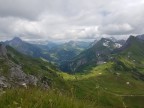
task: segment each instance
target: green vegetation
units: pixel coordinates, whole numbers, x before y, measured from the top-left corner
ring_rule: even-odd
[[[143,102],[144,98],[144,96],[134,96],[128,97],[130,96],[126,96],[125,95],[124,100],[127,104],[128,107],[131,108],[143,108],[144,106]]]
[[[110,63],[112,62],[102,65],[93,68],[90,73],[82,74],[77,74],[73,75],[65,74],[62,73],[63,77],[73,85],[74,93],[78,99],[85,99],[91,101],[89,102],[93,102],[96,108],[103,108],[112,107],[123,108],[124,106],[124,104],[131,108],[130,106],[134,105],[135,104],[137,105],[138,103],[133,103],[133,101],[129,100],[129,103],[126,102],[124,96],[126,95],[130,98],[131,98],[131,95],[142,95],[143,97],[144,91],[143,92],[144,85],[142,80],[137,80],[132,77],[132,74],[129,69],[129,71],[124,70],[116,71],[113,68],[114,63]],[[135,96],[138,98],[140,97]],[[141,104],[143,104],[142,101]],[[130,104],[131,102],[131,105],[128,104]],[[137,107],[140,108],[142,107]]]
[[[38,77],[41,76],[41,80],[49,81],[49,89],[45,90],[38,86],[38,88],[32,87],[28,87],[28,89],[22,88],[8,89],[4,89],[6,90],[0,92],[0,107],[3,108],[18,108],[16,107],[23,108],[144,108],[143,102],[144,96],[144,75],[143,77],[144,69],[144,50],[143,43],[141,43],[136,39],[132,37],[130,41],[136,45],[131,44],[122,51],[118,53],[111,54],[112,60],[111,58],[108,62],[101,65],[88,65],[83,68],[79,73],[71,74],[64,73],[59,71],[56,67],[49,63],[44,59],[37,59],[22,55],[10,47],[7,47],[8,51],[8,58],[17,64],[21,65],[25,73],[34,75]],[[7,71],[7,65],[5,61],[1,60],[0,68],[5,67],[5,74]]]
[[[21,66],[23,71],[27,74],[33,75],[41,79],[46,78],[47,78],[48,82],[49,82],[49,86],[61,89],[67,90],[69,87],[67,83],[67,82],[64,81],[63,78],[58,75],[57,72],[59,72],[59,71],[55,66],[50,63],[46,61],[44,61],[40,59],[32,58],[29,56],[23,55],[15,50],[11,47],[7,46],[8,52],[8,58],[17,64]],[[6,72],[5,70],[4,72]]]
[[[143,81],[134,79],[132,76],[132,73],[124,71],[115,71],[113,68],[114,63],[110,62],[96,67],[93,67],[90,72],[85,73],[81,74],[70,75],[62,72],[57,75],[63,77],[64,81],[67,85],[63,85],[63,83],[58,83],[59,87],[54,86],[50,89],[48,90],[44,90],[36,88],[22,89],[18,89],[6,90],[6,93],[2,94],[0,99],[1,107],[4,108],[10,107],[11,108],[19,107],[30,108],[43,108],[47,107],[54,108],[103,108],[114,108],[112,107],[121,108],[125,108],[125,104],[128,108],[136,108],[133,106],[138,106],[136,107],[140,108],[143,103],[142,101],[138,101],[139,100],[143,99],[144,92],[143,90],[144,86]],[[137,98],[132,97],[132,95],[136,97]],[[136,98],[138,100],[136,101],[135,100]],[[51,77],[54,78],[55,76]],[[129,82],[129,84],[126,83]]]
[[[85,68],[85,67],[90,66],[90,67],[93,66],[99,65],[99,62],[101,62],[101,64],[102,64],[108,61],[112,51],[113,50],[115,49],[115,42],[112,41],[112,40],[105,38],[100,39],[95,45],[94,45],[88,49],[87,49],[82,52],[77,56],[76,56],[70,61],[65,62],[60,65],[61,70],[65,71],[66,72],[73,73],[81,72],[86,69]]]
[[[7,76],[9,69],[9,67],[7,63],[4,59],[0,58],[0,75],[2,75]]]
[[[55,90],[43,90],[35,88],[31,89],[16,89],[6,90],[0,97],[0,108],[94,108],[85,101],[81,101],[64,95],[60,92]]]

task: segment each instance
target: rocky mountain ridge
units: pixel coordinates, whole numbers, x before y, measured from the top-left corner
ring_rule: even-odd
[[[68,72],[75,71],[81,71],[81,67],[84,67],[92,64],[95,65],[99,65],[107,62],[109,58],[109,56],[114,49],[119,48],[123,45],[122,44],[117,42],[117,41],[114,40],[113,42],[113,39],[105,38],[101,38],[99,41],[95,42],[95,44],[91,47],[88,49],[84,51],[80,54],[74,58],[73,57],[72,61],[68,61],[62,64],[60,68],[62,69],[60,70],[66,71],[70,71]]]
[[[32,75],[26,75],[23,71],[21,66],[14,63],[13,61],[9,60],[7,53],[8,53],[6,47],[6,45],[1,44],[0,47],[0,58],[1,64],[5,65],[5,67],[1,66],[0,75],[1,73],[0,80],[0,88],[8,88],[6,87],[10,88],[14,86],[15,85],[20,85],[18,86],[26,85],[30,85],[28,84],[35,85],[36,87],[38,80],[38,78]],[[7,69],[4,69],[5,68],[7,67]],[[7,70],[7,73],[6,71]]]
[[[0,44],[0,88],[8,88],[19,87],[24,86],[22,87],[34,86],[38,86],[44,88],[49,88],[51,85],[53,79],[53,82],[61,82],[62,80],[56,73],[56,71],[58,71],[53,65],[45,61],[43,61],[40,59],[31,58],[31,57],[24,55],[16,51],[16,50],[9,46],[3,45],[5,44]]]

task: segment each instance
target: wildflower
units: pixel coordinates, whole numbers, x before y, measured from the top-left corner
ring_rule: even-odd
[[[17,105],[19,104],[15,101],[13,101],[13,104]]]

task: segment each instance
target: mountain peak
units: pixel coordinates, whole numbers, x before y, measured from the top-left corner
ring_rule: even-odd
[[[104,42],[107,41],[114,41],[109,38],[102,38],[99,40],[103,42],[104,40]]]
[[[125,50],[129,48],[133,45],[138,45],[136,44],[141,42],[139,38],[138,39],[136,35],[136,37],[132,35],[131,34],[125,43],[121,48],[115,50],[114,52],[118,52],[117,53]]]
[[[144,40],[144,34],[140,35],[138,35],[137,38],[143,40]]]
[[[14,46],[18,46],[24,42],[25,41],[23,41],[18,37],[14,37],[13,39],[5,42],[6,45]]]
[[[131,35],[130,36],[127,40],[123,47],[124,48],[126,48],[132,44],[134,40],[135,42],[136,38],[136,37]]]
[[[72,40],[67,43],[74,44],[77,42]]]
[[[18,37],[14,37],[12,40],[8,41],[9,45],[18,45],[24,42]]]
[[[113,40],[111,41],[116,42],[118,40],[114,37],[110,37],[107,39]]]
[[[19,37],[15,37],[11,40],[14,41],[22,42],[22,41]]]

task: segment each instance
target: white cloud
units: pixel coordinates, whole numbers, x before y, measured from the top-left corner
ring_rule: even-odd
[[[137,0],[139,1],[133,0],[42,0],[44,1],[38,0],[0,0],[0,39],[8,39],[13,37],[17,35],[18,36],[24,39],[30,39],[28,40],[35,39],[77,39],[81,38],[85,39],[96,38],[102,36],[110,36],[112,35],[122,37],[132,34],[140,34],[144,33],[144,24],[143,20],[144,16],[144,0]]]
[[[99,28],[99,32],[100,30],[101,34],[116,35],[128,34],[131,32],[132,32],[133,29],[132,26],[126,23],[124,24],[112,24],[101,26]]]

